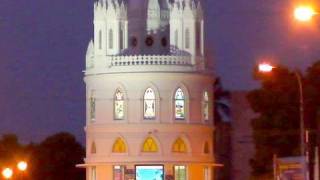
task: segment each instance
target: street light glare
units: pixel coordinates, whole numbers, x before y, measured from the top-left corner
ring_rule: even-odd
[[[302,7],[297,7],[294,12],[294,16],[297,20],[305,22],[310,21],[315,14],[316,14],[313,8],[308,6],[300,6]]]
[[[27,163],[24,161],[20,161],[17,165],[18,169],[22,171],[25,171],[27,168]]]
[[[261,65],[260,63],[258,67],[259,71],[264,72],[271,72],[272,71],[274,67],[269,64],[265,63],[262,63]]]
[[[8,168],[4,168],[6,169],[3,169],[2,174],[5,179],[10,179],[12,177],[13,173],[12,169]]]

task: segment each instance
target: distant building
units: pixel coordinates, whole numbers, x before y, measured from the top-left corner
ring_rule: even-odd
[[[87,119],[85,128],[86,136],[86,155],[85,162],[82,166],[87,169],[87,180],[121,180],[125,179],[148,180],[172,180],[211,180],[213,176],[214,159],[213,152],[213,91],[212,87],[214,78],[204,56],[204,25],[202,9],[199,0],[136,0],[132,1],[112,0],[100,0],[94,3],[94,37],[89,44],[86,57],[86,68],[84,74],[84,79],[86,86]]]
[[[247,94],[247,91],[235,91],[231,93],[231,116],[232,121],[231,144],[232,150],[231,157],[231,180],[246,180],[250,179],[251,169],[249,162],[254,155],[255,150],[254,152],[253,131],[251,125],[251,120],[258,115],[253,112],[246,98]]]

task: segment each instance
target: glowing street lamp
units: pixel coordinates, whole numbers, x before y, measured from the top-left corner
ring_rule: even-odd
[[[274,67],[271,65],[267,63],[262,63],[261,65],[260,63],[258,67],[259,71],[264,72],[271,72],[272,71]]]
[[[304,22],[310,21],[316,13],[314,9],[312,7],[308,6],[299,6],[301,7],[297,7],[294,11],[294,16],[296,20]]]
[[[27,164],[25,161],[21,161],[17,164],[17,168],[21,171],[25,171],[26,170],[28,165]]]
[[[12,177],[13,173],[12,169],[10,168],[5,168],[4,170],[3,168],[2,174],[5,179],[10,179]]]

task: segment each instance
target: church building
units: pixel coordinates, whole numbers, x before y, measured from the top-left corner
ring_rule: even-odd
[[[86,156],[84,164],[79,166],[86,168],[86,180],[213,180],[215,164],[213,146],[214,133],[213,118],[213,88],[214,76],[204,55],[204,28],[203,11],[199,0],[99,0],[94,3],[94,36],[88,45],[86,57],[86,67],[84,71],[84,81],[86,85]]]

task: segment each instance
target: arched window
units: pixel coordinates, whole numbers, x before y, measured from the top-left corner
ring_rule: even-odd
[[[93,91],[95,90],[91,91],[91,94],[89,100],[89,110],[90,108],[89,112],[90,110],[89,116],[90,120],[94,121],[95,119],[96,103],[95,92]]]
[[[102,32],[103,31],[99,30],[99,36],[98,34],[99,42],[99,49],[102,49]]]
[[[181,120],[185,119],[185,97],[184,93],[181,88],[178,88],[175,93],[175,119]]]
[[[206,90],[203,94],[203,117],[205,121],[208,121],[209,119],[209,102],[208,93]]]
[[[113,145],[113,147],[112,152],[115,153],[123,153],[127,152],[127,147],[123,139],[119,138],[117,138]]]
[[[178,47],[178,30],[175,30],[175,36],[174,34],[175,42],[175,46]]]
[[[190,48],[190,30],[187,28],[185,31],[185,48],[188,49]]]
[[[112,49],[113,47],[113,31],[111,28],[109,31],[109,36],[108,34],[109,38],[109,49]]]
[[[123,27],[120,27],[120,42],[119,42],[120,44],[120,48],[121,50],[124,49],[124,32]]]
[[[96,154],[96,146],[95,142],[92,142],[91,147],[91,154]]]
[[[203,150],[205,154],[208,154],[210,152],[209,143],[206,141],[204,145],[204,150]]]
[[[142,152],[158,152],[158,147],[156,142],[152,137],[148,137],[144,142],[142,149]]]
[[[156,97],[154,92],[152,88],[149,88],[145,91],[144,96],[144,118],[147,119],[153,119],[155,118],[156,98]]]
[[[115,120],[123,120],[124,118],[124,93],[118,89],[117,90],[115,94],[114,101],[114,116]]]
[[[172,152],[184,153],[187,152],[187,147],[184,141],[182,140],[184,139],[178,138],[174,143],[172,147]]]

